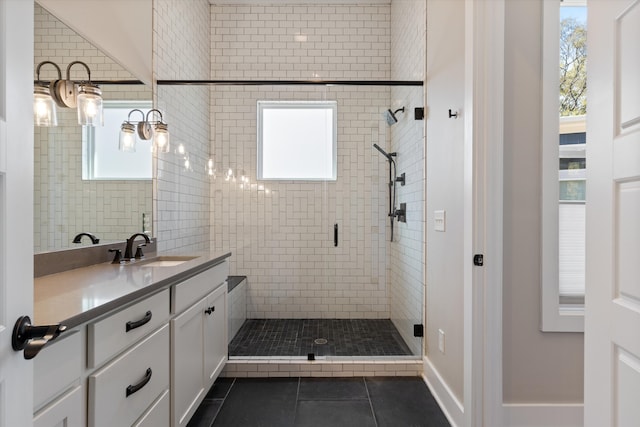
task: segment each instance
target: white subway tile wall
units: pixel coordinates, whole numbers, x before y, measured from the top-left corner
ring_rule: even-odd
[[[414,122],[411,108],[395,130],[388,130],[380,115],[390,106],[406,102],[408,108],[423,105],[422,88],[355,87],[316,88],[275,86],[251,87],[222,86],[212,88],[212,131],[217,177],[212,187],[213,211],[212,244],[233,250],[231,271],[251,277],[248,301],[249,317],[393,318],[416,353],[420,354],[420,340],[411,339],[414,323],[422,323],[422,294],[416,294],[423,285],[422,234],[423,226],[422,209],[424,177],[423,122]],[[417,1],[395,11],[388,5],[319,6],[309,5],[212,5],[212,79],[315,79],[386,80],[392,78],[421,81],[424,75],[424,44],[425,8]],[[326,183],[282,181],[256,181],[256,100],[338,100],[338,181]],[[371,147],[375,142],[389,151],[401,150],[406,159],[398,161],[408,176],[408,185],[398,192],[398,200],[409,203],[410,222],[396,232],[398,243],[389,244],[387,180],[387,162]],[[340,246],[333,248],[333,225],[337,222],[340,228]],[[404,33],[407,25],[413,25],[408,36],[392,38],[393,32]],[[230,167],[236,175],[226,182],[223,175]],[[390,143],[390,137],[409,139],[401,144]],[[392,72],[392,59],[400,72]],[[249,182],[240,179],[243,170]],[[396,52],[392,52],[392,42],[398,45]],[[400,259],[407,252],[411,259]]]
[[[388,147],[387,132],[380,118],[391,96],[388,87],[309,87],[271,86],[249,87],[224,86],[212,88],[212,134],[218,175],[212,187],[213,211],[213,241],[215,246],[230,248],[233,253],[231,271],[249,276],[248,318],[389,318],[387,277],[388,249],[385,233],[386,215],[386,164],[372,148],[373,143]],[[316,79],[385,80],[390,78],[390,9],[388,5],[318,6],[313,5],[214,5],[211,9],[212,33],[212,79]],[[256,101],[261,100],[326,100],[338,101],[338,180],[334,182],[256,181]],[[334,248],[333,227],[336,222],[339,227],[339,246]],[[229,168],[234,169],[235,179],[225,180],[224,173]],[[250,182],[240,182],[242,170]]]
[[[385,146],[386,127],[382,122],[381,113],[386,107],[390,90],[385,87],[300,87],[278,86],[245,87],[223,86],[212,92],[212,111],[217,175],[212,187],[213,211],[213,239],[215,247],[228,248],[232,251],[231,272],[249,276],[248,318],[388,318],[387,270],[388,266],[388,245],[385,227],[388,221],[386,204],[387,164],[372,146],[373,142]],[[338,101],[338,180],[326,182],[285,181],[256,181],[256,102],[261,99],[272,100],[308,100],[329,99]],[[333,228],[337,222],[339,229],[339,245],[334,247]],[[226,181],[225,174],[230,167],[234,172],[234,177]],[[242,179],[243,172],[248,181]]]
[[[389,5],[235,5],[211,5],[212,39],[212,77],[218,79],[340,79],[363,80],[389,79],[390,69],[390,36]]]
[[[38,252],[69,247],[74,236],[79,232],[92,232],[104,241],[123,240],[134,232],[142,231],[142,214],[152,215],[152,181],[82,181],[82,127],[78,125],[75,109],[58,108],[58,126],[50,128],[34,127],[35,157],[34,196],[34,251]],[[62,68],[63,78],[68,64],[79,59],[90,66],[92,80],[107,80],[136,79],[130,73],[41,7],[35,3],[34,66],[45,60],[53,61]],[[102,86],[105,99],[118,100],[151,100],[151,88],[143,86]],[[41,68],[40,79],[45,80],[56,80],[58,76],[53,66],[47,64]],[[72,68],[72,79],[86,79],[86,70],[78,65]],[[114,137],[114,144],[118,143],[117,133]]]
[[[157,86],[155,95],[158,108],[162,111],[171,136],[171,152],[158,154],[156,158],[157,175],[154,181],[157,213],[154,216],[154,231],[159,241],[158,250],[182,249],[187,250],[208,250],[210,246],[210,181],[204,169],[210,153],[209,90],[208,86]],[[154,79],[166,80],[177,79],[208,79],[210,75],[210,8],[208,0],[155,0],[154,8]],[[176,152],[179,144],[183,144],[188,155],[188,168],[185,163],[185,156]]]
[[[397,186],[397,204],[406,203],[407,223],[396,223],[395,243],[391,245],[390,256],[390,317],[393,322],[414,354],[422,354],[422,338],[413,338],[413,324],[423,324],[423,313],[425,289],[425,218],[424,214],[425,194],[425,134],[424,121],[414,121],[414,108],[424,106],[423,88],[393,87],[391,91],[391,106],[395,109],[405,106],[405,114],[399,113],[399,121],[391,129],[392,150],[397,152],[398,175],[406,173],[406,186]],[[391,10],[391,78],[395,80],[425,80],[426,33],[426,2],[421,0],[392,1]]]

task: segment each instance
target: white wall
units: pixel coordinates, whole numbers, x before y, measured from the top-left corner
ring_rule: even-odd
[[[427,4],[427,103],[427,174],[426,237],[427,241],[426,328],[426,355],[431,364],[456,399],[463,401],[463,336],[463,264],[464,224],[463,219],[464,197],[463,166],[464,124],[465,116],[462,110],[464,100],[465,2],[442,0],[429,0]],[[434,214],[435,210],[444,210],[446,214],[446,232],[434,231]],[[438,349],[439,329],[445,333],[444,352]],[[448,109],[459,112],[459,119],[448,118]]]
[[[544,333],[540,332],[541,226],[541,116],[542,0],[537,0],[506,1],[505,67],[504,192],[503,349],[503,393],[505,403],[566,403],[583,402],[583,335],[578,333]]]
[[[168,124],[171,137],[171,152],[157,154],[157,177],[154,181],[155,189],[154,231],[159,240],[158,246],[160,250],[178,249],[191,250],[204,250],[210,247],[209,179],[205,172],[205,166],[210,154],[209,137],[209,89],[205,86],[156,86],[157,107],[163,112],[164,119]],[[207,0],[188,1],[174,0],[155,0],[154,5],[154,79],[208,79],[210,71],[210,46],[209,5]],[[184,157],[175,151],[181,142],[189,155],[191,169],[185,169]]]
[[[62,17],[65,24],[79,33],[120,65],[127,69],[140,80],[151,85],[152,73],[152,6],[153,0],[110,0],[106,2],[102,0],[83,0],[80,8],[77,0],[37,0],[39,4],[55,15]],[[89,12],[91,17],[87,18]]]
[[[393,86],[391,90],[391,97],[388,108],[395,109],[405,106],[405,113],[398,113],[399,122],[390,128],[391,138],[391,151],[397,152],[398,176],[406,173],[406,186],[397,185],[397,208],[402,203],[407,203],[407,223],[394,223],[395,232],[394,242],[390,244],[390,317],[407,344],[411,347],[414,354],[422,354],[422,339],[413,337],[413,324],[423,324],[424,298],[425,285],[424,280],[425,263],[424,250],[425,155],[426,151],[424,134],[426,122],[414,120],[414,108],[424,106],[423,87],[399,87]],[[411,0],[391,3],[391,79],[422,81],[425,75],[426,38],[426,2],[422,0]]]

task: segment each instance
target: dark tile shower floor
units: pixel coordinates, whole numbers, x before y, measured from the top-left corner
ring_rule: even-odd
[[[229,345],[229,356],[308,356],[311,352],[316,356],[400,356],[413,355],[391,321],[387,319],[247,319]]]

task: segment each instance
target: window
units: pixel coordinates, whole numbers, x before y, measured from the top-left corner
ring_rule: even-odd
[[[584,331],[585,249],[585,206],[587,193],[586,170],[586,152],[587,148],[585,118],[586,110],[586,1],[582,0],[544,1],[543,58],[543,119],[542,238],[542,331],[575,332]]]
[[[152,153],[151,140],[137,140],[135,152],[123,152],[118,149],[120,126],[127,118],[130,111],[136,108],[141,110],[146,114],[152,107],[151,101],[104,101],[103,107],[104,115],[104,127],[84,126],[82,140],[83,148],[83,180],[150,180],[152,176]],[[139,116],[132,116],[130,120],[140,120]]]
[[[337,180],[337,103],[333,101],[258,101],[257,107],[258,115],[258,180]]]

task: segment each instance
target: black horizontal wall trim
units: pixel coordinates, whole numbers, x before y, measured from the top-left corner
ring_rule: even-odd
[[[91,80],[91,84],[102,85],[144,85],[145,83],[140,80]],[[34,80],[34,84],[48,84],[51,82],[47,80]],[[71,80],[77,82],[85,82],[78,80]]]
[[[90,82],[95,84],[102,85],[141,85],[146,84],[140,80],[93,80]]]
[[[387,80],[157,80],[157,85],[245,85],[249,86],[260,85],[311,85],[328,86],[332,85],[355,86],[424,86],[424,81],[409,81]]]

